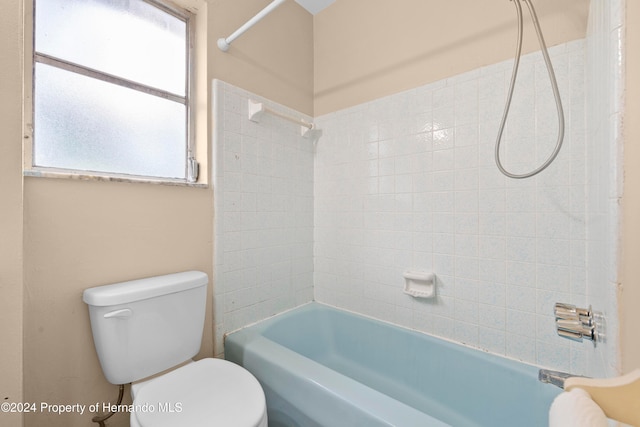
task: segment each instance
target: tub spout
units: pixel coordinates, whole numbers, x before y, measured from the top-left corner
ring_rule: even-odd
[[[564,384],[566,379],[572,377],[583,377],[578,375],[574,375],[567,373],[558,371],[554,371],[545,369],[540,369],[538,375],[539,381],[552,384],[564,390]]]

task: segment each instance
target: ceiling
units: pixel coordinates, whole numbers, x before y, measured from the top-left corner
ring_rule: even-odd
[[[299,4],[307,10],[314,15],[327,7],[336,0],[294,0]]]

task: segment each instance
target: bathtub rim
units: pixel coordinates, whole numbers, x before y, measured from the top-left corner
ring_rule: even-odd
[[[507,355],[495,353],[487,349],[482,348],[453,339],[406,326],[341,307],[314,300],[302,304],[271,315],[268,317],[248,324],[223,334],[223,347],[226,342],[226,340],[229,335],[252,328],[262,331],[279,318],[290,315],[294,312],[299,311],[313,310],[317,306],[340,312],[348,313],[357,317],[362,317],[380,324],[396,327],[408,332],[417,334],[426,338],[445,342],[455,348],[458,346],[464,349],[474,351],[484,355],[492,359],[497,358],[497,360],[503,359],[535,369],[556,369],[556,367],[539,365],[513,357]],[[221,356],[224,357],[224,348]]]

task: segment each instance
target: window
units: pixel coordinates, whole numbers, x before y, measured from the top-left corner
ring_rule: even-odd
[[[105,174],[119,174],[195,182],[197,172],[191,140],[193,136],[190,99],[190,47],[192,43],[192,14],[153,0],[35,0],[33,94],[33,135],[32,164],[34,168],[49,168]]]

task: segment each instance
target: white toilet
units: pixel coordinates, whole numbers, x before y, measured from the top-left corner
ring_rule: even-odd
[[[130,419],[132,427],[218,426],[233,427],[267,427],[265,394],[256,378],[243,368],[225,360],[209,358],[194,362],[190,359],[199,352],[203,332],[208,278],[206,274],[197,270],[85,289],[82,300],[88,304],[95,347],[106,379],[113,384],[132,383],[133,410]],[[182,366],[149,379],[148,378],[187,362]]]

